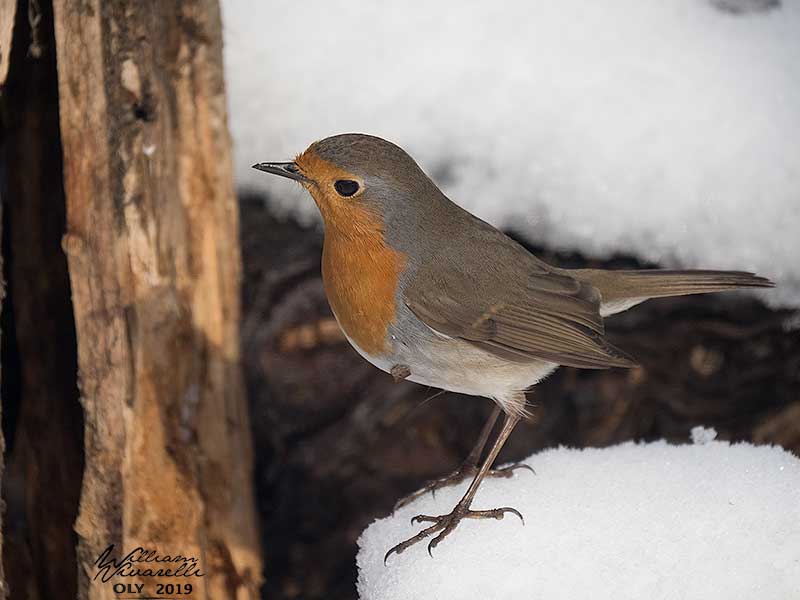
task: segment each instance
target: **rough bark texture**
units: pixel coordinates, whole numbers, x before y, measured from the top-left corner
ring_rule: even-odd
[[[343,339],[329,311],[319,277],[321,232],[272,218],[262,198],[241,199],[244,282],[243,353],[251,402],[257,454],[256,480],[263,531],[268,598],[355,599],[355,541],[371,520],[388,515],[395,501],[427,480],[452,471],[467,455],[492,407],[487,400],[446,393],[424,403],[437,392],[408,382],[396,383],[360,358]],[[800,454],[800,339],[796,313],[770,310],[748,294],[732,293],[651,301],[606,321],[613,342],[640,360],[642,369],[593,372],[562,368],[531,392],[536,422],[520,424],[501,455],[501,462],[521,458],[550,445],[606,446],[630,439],[688,441],[690,428],[699,424],[715,427],[723,439],[774,443]],[[548,253],[539,247],[537,254],[551,263],[569,267],[641,268],[634,260],[588,261],[580,256]]]
[[[4,271],[8,293],[3,312],[2,358],[4,374],[2,385],[3,425],[7,446],[2,495],[7,505],[4,564],[11,597],[35,600],[75,594],[76,584],[74,520],[76,516],[82,469],[82,412],[77,399],[75,337],[66,260],[60,246],[65,216],[61,171],[54,41],[52,35],[52,13],[48,4],[19,1],[7,75],[0,101],[0,191],[4,204]]]
[[[206,576],[187,580],[195,586],[191,598],[257,598],[261,569],[252,492],[249,423],[239,364],[239,277],[238,218],[233,188],[222,71],[220,14],[216,0],[190,2],[56,1],[54,5],[67,218],[63,247],[68,257],[78,342],[79,386],[85,413],[85,473],[76,528],[78,535],[79,598],[113,598],[111,584],[93,580],[95,559],[111,543],[120,554],[137,546],[197,557]],[[150,593],[159,579],[145,579]]]

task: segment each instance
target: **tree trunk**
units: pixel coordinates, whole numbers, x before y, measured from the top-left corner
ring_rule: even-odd
[[[238,346],[240,255],[222,70],[220,13],[216,0],[190,2],[55,0],[54,7],[67,220],[63,246],[68,258],[78,344],[79,383],[85,418],[85,473],[76,528],[78,535],[79,598],[114,598],[112,582],[144,583],[146,592],[156,596],[156,583],[192,583],[192,599],[257,598],[261,569],[251,481],[252,455],[249,424],[240,370]],[[111,543],[116,557],[139,547],[197,558],[203,578],[123,578],[101,583],[94,562]]]

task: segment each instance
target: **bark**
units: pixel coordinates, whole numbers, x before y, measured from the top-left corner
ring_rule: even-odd
[[[233,188],[222,69],[220,13],[216,1],[148,2],[55,0],[54,5],[67,218],[63,247],[68,258],[78,343],[79,382],[86,423],[85,440],[86,466],[76,529],[78,533],[79,598],[114,598],[111,585],[94,579],[96,559],[110,543],[120,555],[138,546],[198,558],[204,577],[185,580],[193,584],[192,598],[257,598],[261,569],[252,492],[249,423],[240,370],[238,340],[240,259],[237,241],[238,219]],[[149,593],[157,582],[179,583],[173,578],[144,578]]]

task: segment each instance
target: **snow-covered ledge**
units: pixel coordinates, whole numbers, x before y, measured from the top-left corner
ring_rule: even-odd
[[[550,449],[525,460],[536,470],[536,476],[523,469],[510,479],[485,480],[472,507],[476,508],[515,507],[526,517],[524,526],[513,515],[501,520],[466,520],[428,556],[424,542],[382,562],[386,549],[416,533],[423,525],[410,525],[410,518],[417,513],[447,514],[465,490],[465,484],[427,496],[368,527],[359,539],[358,588],[361,600],[474,599],[614,599],[783,600],[800,597],[800,459],[778,447],[715,442],[713,430],[694,429],[692,445],[626,443],[605,449]]]

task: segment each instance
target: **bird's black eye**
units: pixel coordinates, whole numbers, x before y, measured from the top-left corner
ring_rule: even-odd
[[[359,189],[359,185],[358,182],[351,180],[338,180],[333,184],[338,194],[345,197],[349,197],[354,195]]]

